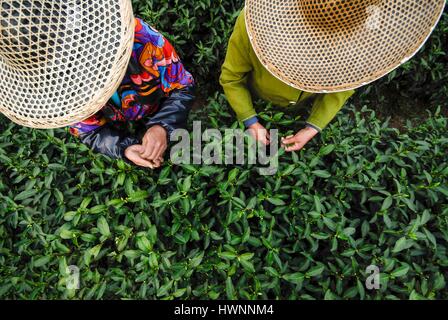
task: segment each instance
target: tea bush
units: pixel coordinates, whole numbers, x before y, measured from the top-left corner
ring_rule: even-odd
[[[113,162],[76,143],[62,131],[38,131],[18,127],[2,119],[0,142],[0,244],[1,296],[5,298],[50,298],[73,297],[85,299],[114,298],[242,298],[246,299],[265,298],[311,299],[316,298],[389,298],[446,298],[448,222],[448,140],[446,136],[447,118],[436,114],[423,124],[402,133],[379,121],[372,110],[364,109],[361,114],[350,107],[307,149],[297,154],[281,154],[279,172],[273,176],[263,177],[251,166],[166,166],[156,173],[134,168],[120,161]],[[366,266],[377,264],[382,271],[383,289],[368,293],[364,287]],[[222,96],[218,95],[207,105],[206,112],[214,118],[217,126],[225,126],[229,120],[221,111],[228,108]],[[68,265],[80,266],[82,288],[75,292],[64,289]],[[293,121],[289,116],[268,111],[261,116],[287,133],[286,125]]]
[[[279,171],[273,176],[261,177],[254,166],[175,166],[170,163],[154,172],[129,166],[122,161],[114,161],[93,153],[62,130],[39,131],[16,126],[0,115],[0,297],[4,299],[40,299],[44,298],[105,299],[129,298],[152,299],[447,299],[448,259],[448,147],[446,107],[447,96],[446,55],[432,53],[446,48],[447,15],[424,51],[413,61],[390,77],[364,89],[324,132],[303,151],[291,154],[280,153]],[[218,91],[217,79],[226,44],[242,1],[181,0],[133,1],[137,13],[170,35],[190,69],[194,72],[205,100],[203,108],[192,115],[192,120],[204,120],[210,128],[238,128],[223,94]],[[424,107],[433,110],[418,124],[407,123],[403,130],[391,128],[389,121],[380,119],[376,111],[392,102],[381,96],[386,89],[397,94],[406,94],[409,105],[417,106],[414,90],[406,91],[410,87],[425,91]],[[272,128],[279,128],[283,137],[297,129],[301,120],[268,107],[260,116]],[[365,288],[366,268],[376,264],[381,270],[381,289],[370,291]],[[66,285],[69,265],[79,266],[81,283],[80,290],[67,290]],[[435,79],[427,78],[433,69]],[[421,59],[425,60],[431,71],[427,70]]]

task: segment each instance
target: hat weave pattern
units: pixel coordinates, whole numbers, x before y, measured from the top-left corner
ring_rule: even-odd
[[[130,0],[97,0],[93,1],[75,0],[26,0],[20,1],[0,0],[0,112],[15,122],[23,126],[46,129],[68,126],[86,119],[100,110],[107,102],[116,90],[124,77],[132,51],[134,32],[134,20]]]
[[[414,56],[427,39],[440,19],[446,0],[277,0],[246,0],[246,24],[253,48],[263,65],[275,76],[291,86],[305,91],[318,93],[343,91],[358,88],[384,76]]]

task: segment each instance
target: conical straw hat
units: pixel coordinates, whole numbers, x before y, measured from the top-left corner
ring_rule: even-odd
[[[291,86],[305,91],[318,93],[343,91],[360,87],[381,78],[414,56],[428,38],[438,22],[444,9],[445,0],[246,0],[246,20],[247,28],[252,45],[261,63],[275,76]]]
[[[134,20],[130,0],[0,0],[0,112],[20,125],[37,128],[54,128],[67,126],[86,119],[100,110],[107,102],[119,86],[127,69],[132,50],[134,33]]]

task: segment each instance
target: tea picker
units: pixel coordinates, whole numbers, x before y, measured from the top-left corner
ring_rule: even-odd
[[[304,129],[283,141],[287,151],[296,151],[301,149],[331,122],[357,88],[364,86],[386,75],[414,56],[426,41],[439,21],[445,5],[445,0],[305,0],[246,0],[245,7],[238,18],[228,46],[228,50],[220,81],[228,100],[240,121],[245,123],[257,140],[269,144],[268,132],[259,121],[252,99],[261,98],[280,107],[299,109],[312,102],[311,110]]]
[[[80,1],[58,0],[0,0],[0,112],[17,124],[38,129],[48,129],[70,126],[70,132],[94,150],[114,158],[123,158],[141,166],[154,168],[161,165],[170,134],[176,129],[184,127],[193,102],[193,78],[185,69],[171,44],[158,32],[142,20],[134,17],[130,0],[98,0]],[[128,121],[139,121],[144,130],[139,135],[133,135],[124,127]]]

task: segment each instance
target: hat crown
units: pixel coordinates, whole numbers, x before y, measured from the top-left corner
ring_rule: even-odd
[[[5,63],[17,69],[21,70],[38,67],[53,59],[55,51],[61,50],[63,43],[59,36],[61,32],[67,32],[70,27],[70,23],[74,23],[77,17],[74,9],[66,5],[67,1],[39,0],[26,0],[22,1],[4,0],[0,6],[0,59]],[[78,0],[74,0],[72,4],[77,5]]]
[[[299,0],[301,4],[304,15],[309,23],[318,27],[328,29],[351,28],[359,25],[365,22],[370,15],[369,8],[376,5],[380,4],[383,0]]]
[[[277,0],[246,0],[245,18],[248,35],[255,53],[262,64],[272,75],[292,87],[305,91],[317,93],[339,92],[359,88],[384,76],[414,56],[430,36],[443,13],[446,0]]]
[[[73,124],[88,118],[103,108],[124,78],[134,42],[135,24],[131,0],[0,0],[0,112],[18,124],[36,128],[58,128]]]

